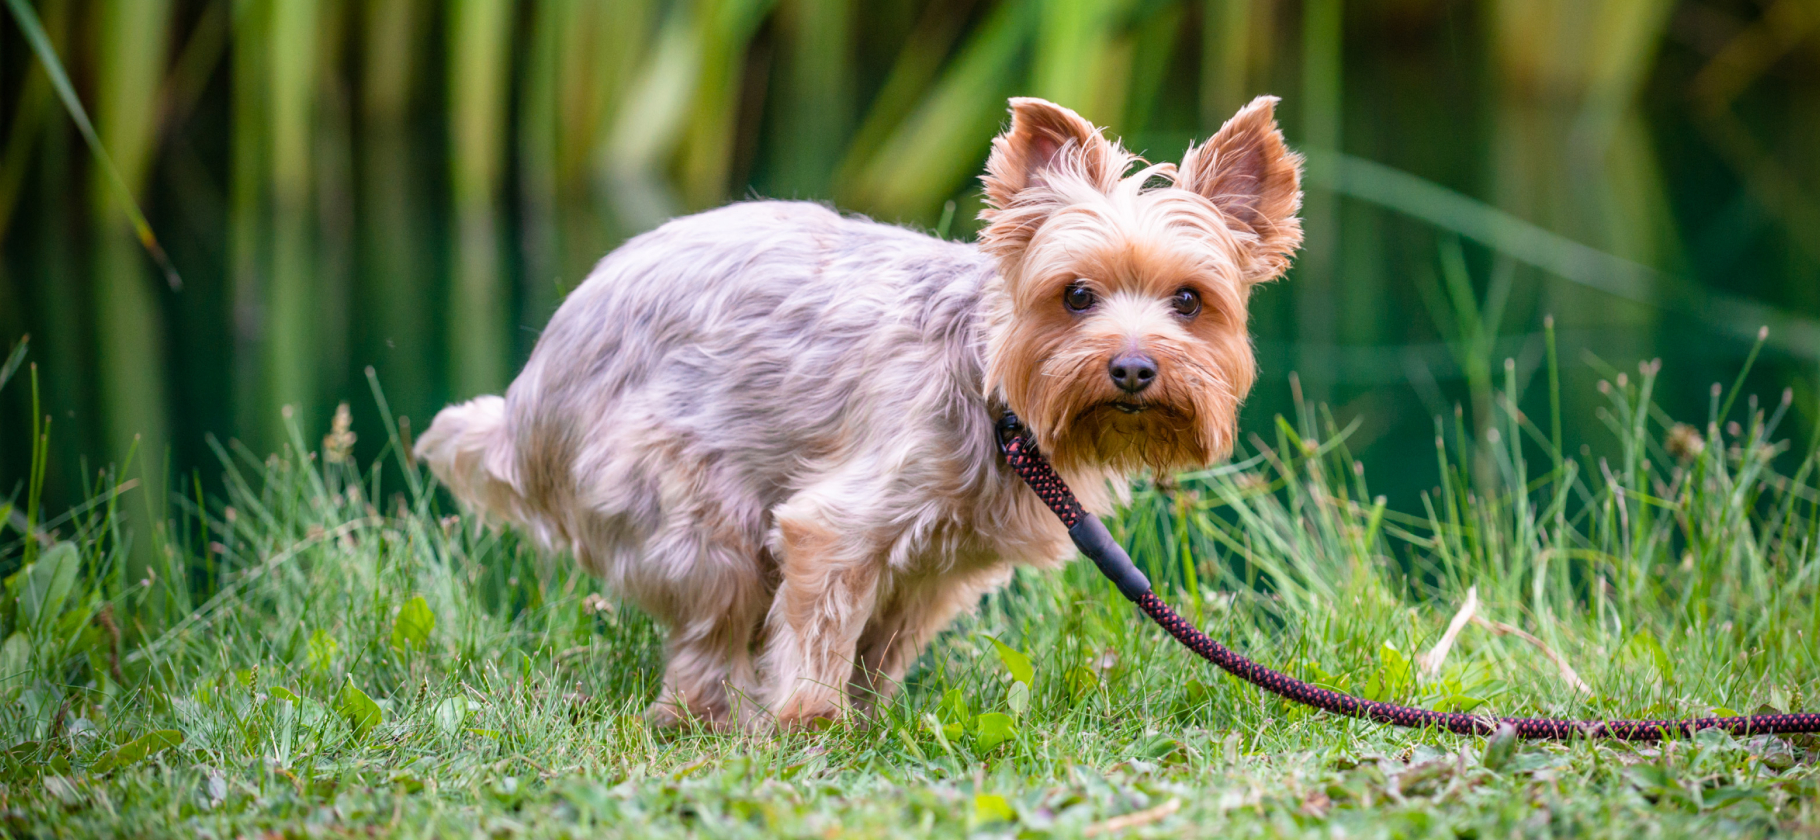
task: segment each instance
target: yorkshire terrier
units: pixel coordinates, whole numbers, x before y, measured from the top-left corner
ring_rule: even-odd
[[[443,409],[415,450],[462,503],[519,526],[552,551],[564,549],[668,629],[666,674],[650,715],[657,723],[796,727],[866,709],[888,697],[935,633],[1023,565],[1054,569],[1075,554],[1064,528],[1009,468],[995,446],[994,423],[1007,409],[1019,416],[1088,509],[1106,512],[1133,474],[1198,467],[1229,455],[1238,407],[1257,377],[1246,312],[1252,287],[1282,275],[1300,242],[1300,157],[1287,149],[1273,117],[1275,97],[1259,97],[1175,165],[1142,161],[1071,110],[1036,98],[1011,99],[1011,127],[992,142],[978,245],[958,243],[797,202],[749,201],[671,221],[608,254],[556,312],[509,391]]]

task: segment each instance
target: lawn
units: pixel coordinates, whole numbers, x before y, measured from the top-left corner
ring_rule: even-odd
[[[652,730],[643,720],[662,662],[660,631],[573,566],[457,512],[410,462],[388,413],[387,428],[337,428],[269,454],[218,444],[225,493],[207,495],[189,478],[147,494],[148,482],[102,473],[92,503],[52,516],[37,509],[46,431],[31,431],[37,466],[0,505],[0,571],[5,573],[0,824],[11,835],[958,836],[1547,836],[1820,834],[1820,742],[1805,737],[1736,739],[1713,731],[1666,744],[1516,743],[1386,727],[1295,708],[1215,671],[1175,646],[1082,562],[1057,575],[1024,574],[940,638],[877,718],[791,735]],[[1211,634],[1264,663],[1363,696],[1498,714],[1653,717],[1820,707],[1819,498],[1814,445],[1776,437],[1791,400],[1716,392],[1710,416],[1682,425],[1651,406],[1654,367],[1608,374],[1599,444],[1562,458],[1558,422],[1514,411],[1510,372],[1483,426],[1459,416],[1438,424],[1434,461],[1393,467],[1435,475],[1435,489],[1398,510],[1373,494],[1340,429],[1315,409],[1258,429],[1231,465],[1138,487],[1113,527],[1155,583]],[[389,442],[379,462],[354,463],[348,435]],[[124,533],[125,505],[150,506],[156,533]],[[1461,630],[1443,656],[1432,655],[1455,617]],[[8,387],[36,387],[24,368]]]

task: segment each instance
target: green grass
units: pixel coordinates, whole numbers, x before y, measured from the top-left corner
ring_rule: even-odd
[[[1155,836],[1619,836],[1820,832],[1820,781],[1813,738],[1739,740],[1715,732],[1664,745],[1502,743],[1341,719],[1286,704],[1217,673],[1169,642],[1081,562],[1056,575],[1024,574],[937,641],[896,701],[871,723],[782,736],[651,730],[641,718],[661,667],[661,634],[647,618],[608,597],[567,558],[542,558],[515,537],[453,513],[383,428],[350,431],[391,438],[380,465],[344,461],[345,441],[304,442],[293,422],[290,445],[270,456],[220,444],[226,496],[206,499],[190,482],[157,496],[103,473],[91,503],[47,521],[36,504],[47,430],[34,428],[35,471],[0,509],[5,643],[0,648],[0,824],[9,835],[384,835],[1081,836],[1126,816]],[[1439,487],[1405,512],[1372,495],[1344,440],[1314,409],[1258,433],[1234,464],[1137,489],[1115,530],[1162,589],[1212,633],[1261,661],[1364,696],[1503,714],[1654,717],[1813,707],[1820,692],[1816,454],[1773,441],[1788,406],[1719,394],[1702,429],[1680,428],[1649,404],[1655,370],[1609,377],[1606,451],[1557,458],[1549,431],[1509,408],[1517,384],[1508,372],[1485,433],[1463,441],[1464,417],[1438,427],[1435,463],[1380,467],[1439,473]],[[1469,625],[1433,676],[1417,665],[1474,586],[1486,620],[1526,628],[1592,686],[1577,692],[1532,643]],[[136,579],[126,573],[133,540],[151,541],[152,571]],[[145,505],[155,533],[124,533],[123,505]]]

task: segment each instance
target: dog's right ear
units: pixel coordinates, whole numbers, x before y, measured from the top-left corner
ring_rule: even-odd
[[[1008,210],[1023,192],[1049,185],[1048,174],[1078,176],[1102,191],[1111,191],[1121,173],[1124,155],[1091,124],[1070,109],[1041,99],[1021,97],[1010,99],[1011,126],[994,140],[984,180],[987,200],[993,209]]]
[[[1010,99],[1011,127],[994,139],[984,181],[986,206],[979,217],[988,224],[981,234],[981,247],[1002,257],[1012,257],[1024,247],[1050,213],[1067,202],[1065,188],[1082,184],[1103,193],[1110,192],[1117,184],[1132,157],[1102,135],[1099,130],[1072,110],[1041,99],[1021,97]]]

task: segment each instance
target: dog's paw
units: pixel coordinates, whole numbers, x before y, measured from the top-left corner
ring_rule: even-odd
[[[685,708],[671,700],[659,699],[651,704],[644,712],[644,717],[648,725],[654,729],[669,729],[679,727],[690,721],[692,717]]]
[[[778,731],[789,732],[808,732],[821,731],[838,724],[848,717],[849,710],[838,696],[823,696],[819,694],[811,696],[798,695],[787,702],[775,716]]]

